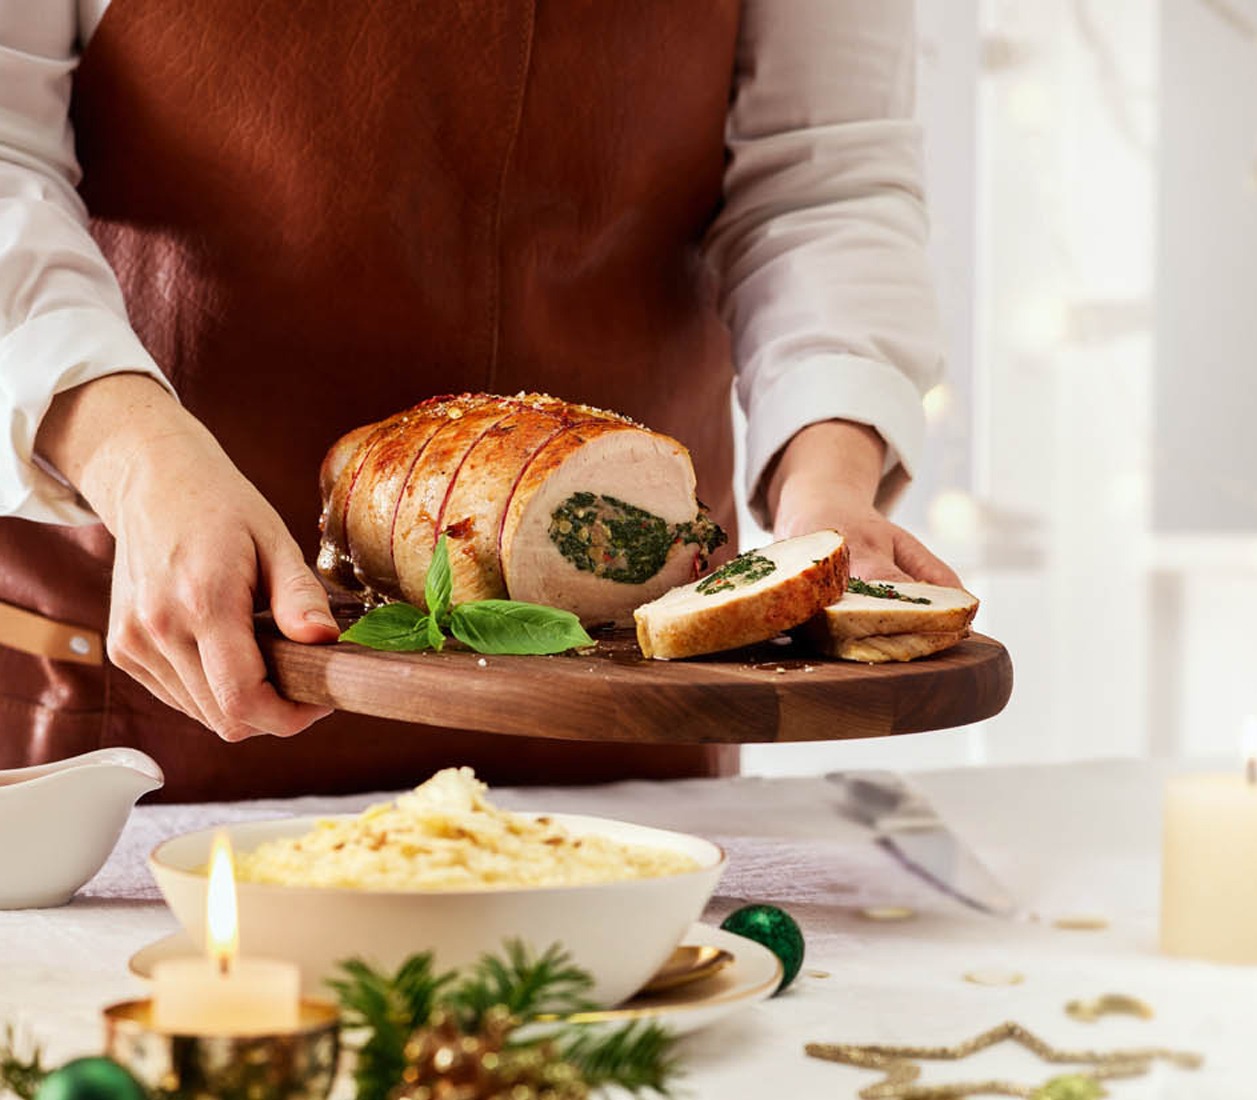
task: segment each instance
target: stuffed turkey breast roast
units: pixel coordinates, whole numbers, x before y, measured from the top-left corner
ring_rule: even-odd
[[[695,499],[695,475],[688,452],[679,442],[612,413],[533,393],[509,397],[473,394],[433,399],[377,423],[351,431],[332,446],[323,462],[320,571],[337,585],[361,591],[371,600],[400,599],[424,607],[424,583],[438,536],[447,535],[454,602],[507,597],[569,609],[587,624],[631,622],[634,607],[694,578],[724,537]]]

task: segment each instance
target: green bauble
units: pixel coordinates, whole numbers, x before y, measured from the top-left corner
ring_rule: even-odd
[[[124,1067],[106,1057],[84,1057],[69,1062],[49,1074],[36,1092],[35,1100],[147,1100],[144,1088]]]
[[[799,972],[804,956],[804,938],[796,921],[782,909],[767,904],[752,904],[741,908],[730,914],[721,924],[721,928],[758,942],[773,952],[783,964],[783,977],[774,994],[779,993],[789,986]]]

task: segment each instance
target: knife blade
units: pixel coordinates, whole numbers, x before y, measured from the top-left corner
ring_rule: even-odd
[[[825,778],[839,785],[843,792],[842,813],[874,830],[875,842],[909,871],[943,893],[980,912],[1010,918],[1020,914],[1019,904],[975,854],[947,827],[927,800],[894,773],[874,771],[828,773]]]

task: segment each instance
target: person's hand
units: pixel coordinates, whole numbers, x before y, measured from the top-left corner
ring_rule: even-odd
[[[117,540],[107,649],[111,660],[167,704],[185,712],[231,742],[262,733],[293,735],[328,713],[328,708],[285,700],[268,681],[253,629],[254,606],[269,605],[280,630],[290,639],[312,643],[333,641],[338,635],[325,592],[277,513],[238,471],[207,430],[152,381],[136,374],[101,379],[62,396],[43,421],[37,447],[78,488]]]
[[[780,539],[831,527],[844,536],[849,550],[851,575],[865,580],[920,581],[954,587],[962,586],[958,575],[907,531],[887,519],[873,504],[881,472],[884,443],[870,428],[845,422],[831,421],[809,426],[798,433],[784,449],[769,478],[768,501],[773,520],[773,535]]]
[[[915,580],[952,587],[961,587],[960,577],[910,533],[887,519],[872,504],[856,495],[826,484],[791,484],[783,493],[773,530],[775,538],[783,538],[807,533],[824,528],[833,528],[845,537],[850,557],[850,574],[866,580],[902,581]]]

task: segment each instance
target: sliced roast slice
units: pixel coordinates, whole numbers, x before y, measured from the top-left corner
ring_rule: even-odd
[[[449,420],[451,401],[435,399],[350,433],[334,444],[324,461],[320,479],[325,488],[319,567],[326,577],[344,586],[364,590],[370,598],[401,598],[402,594],[391,544],[399,500],[435,432]],[[329,478],[335,476],[330,493],[325,489]]]
[[[872,662],[909,660],[941,651],[966,638],[979,605],[977,598],[962,589],[917,582],[866,582],[853,578],[842,598],[825,609],[801,628],[800,635],[824,654],[850,660]]]
[[[426,606],[424,596],[426,576],[440,531],[441,520],[452,483],[475,444],[511,411],[493,401],[454,410],[433,434],[398,498],[391,533],[391,550],[402,598],[418,607]]]
[[[351,431],[337,440],[329,450],[320,468],[320,486],[323,506],[320,518],[320,543],[318,566],[320,573],[339,587],[350,589],[359,587],[345,533],[345,520],[351,491],[369,451],[368,439],[380,425],[370,424]]]
[[[386,421],[364,444],[365,457],[349,493],[345,517],[345,537],[358,582],[365,589],[379,596],[397,597],[401,595],[401,587],[393,556],[391,533],[399,495],[421,459],[437,426],[435,422]]]
[[[900,662],[913,660],[943,651],[956,645],[969,636],[969,630],[945,632],[920,632],[885,635],[877,635],[829,641],[828,655],[855,662],[872,663]]]
[[[506,597],[508,592],[499,557],[499,539],[507,506],[522,471],[539,449],[571,426],[570,416],[546,405],[532,405],[521,402],[510,414],[490,428],[473,444],[452,481],[438,524],[439,532],[446,534],[450,560],[453,602]],[[589,416],[577,421],[589,423]]]
[[[962,589],[915,582],[867,582],[853,578],[841,600],[826,609],[823,618],[824,633],[835,639],[914,633],[947,633],[967,630],[977,611],[980,602],[973,595]]]
[[[553,437],[530,461],[515,487],[506,510],[500,546],[503,575],[512,598],[570,609],[588,625],[630,623],[634,608],[695,576],[715,530],[700,514],[695,497],[695,476],[687,450],[675,440],[620,420],[600,420],[575,425]]]
[[[842,537],[833,531],[826,530],[785,540],[742,554],[703,579],[672,590],[635,611],[638,644],[645,656],[663,659],[680,658],[732,649],[767,640],[810,619],[842,595],[848,574],[848,550]]]
[[[320,469],[320,488],[322,500],[329,503],[343,472],[352,461],[361,462],[361,445],[380,424],[368,424],[348,432],[335,442],[327,453]]]

